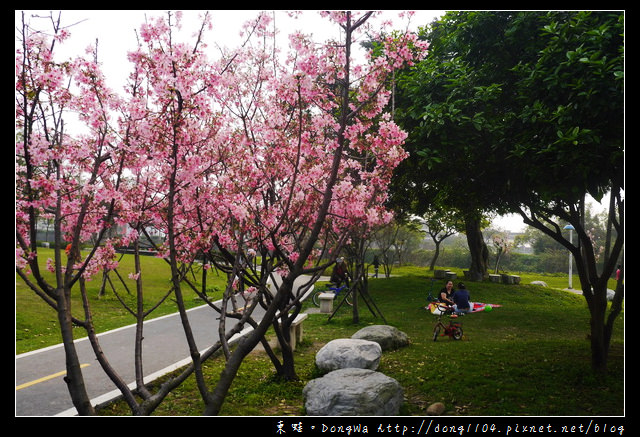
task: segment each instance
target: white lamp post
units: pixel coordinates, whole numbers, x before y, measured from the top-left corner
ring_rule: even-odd
[[[569,284],[568,288],[570,289],[574,288],[572,286],[572,253],[573,252],[569,251],[569,279],[568,277]],[[575,229],[572,225],[568,224],[562,229],[568,229],[570,232],[570,243],[572,246],[572,238],[573,230]]]

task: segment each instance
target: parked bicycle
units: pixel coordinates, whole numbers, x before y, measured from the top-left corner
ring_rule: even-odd
[[[438,336],[448,336],[455,340],[461,340],[463,336],[462,324],[457,320],[458,316],[451,307],[442,305],[438,308],[441,309],[436,316],[436,322],[433,333],[433,341],[437,341]],[[449,317],[449,324],[445,325],[442,321],[442,317]]]
[[[320,306],[320,294],[325,293],[329,293],[333,292],[335,296],[334,297],[335,301],[341,293],[347,293],[345,301],[348,305],[352,306],[351,295],[348,293],[349,289],[347,285],[344,285],[340,287],[336,287],[330,286],[325,290],[321,290],[317,291],[313,294],[312,299],[313,303],[318,307]]]

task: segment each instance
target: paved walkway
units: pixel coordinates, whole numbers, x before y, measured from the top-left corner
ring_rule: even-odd
[[[19,355],[15,359],[16,397],[16,416],[39,416],[76,415],[77,412],[71,401],[67,387],[63,380],[65,373],[64,347],[61,344]],[[191,359],[179,315],[177,313],[146,321],[144,325],[143,366],[145,373],[145,382],[151,381],[165,374],[189,364]],[[131,388],[135,388],[134,356],[135,324],[99,334],[100,343],[108,360],[124,381],[128,381]],[[87,337],[75,341],[88,393],[94,406],[112,400],[121,394],[114,384],[106,375],[97,361]],[[206,304],[188,311],[189,318],[199,350],[203,352],[218,340],[218,313]],[[240,335],[236,335],[232,341],[236,341],[252,329],[248,328]],[[263,310],[258,306],[256,315],[259,319]],[[298,286],[305,279],[301,277]],[[329,280],[322,276],[321,281]]]
[[[66,385],[63,380],[65,373],[65,359],[62,344],[16,356],[16,416],[30,416],[75,415],[76,411],[71,401]],[[150,381],[162,375],[188,364],[190,356],[178,313],[145,321],[143,350],[145,381]],[[134,358],[135,324],[101,334],[100,343],[110,363],[125,381],[131,382],[130,387],[135,387]],[[86,337],[75,341],[88,393],[94,405],[106,402],[121,394],[97,362],[89,341]],[[188,310],[197,345],[203,351],[217,339],[218,313],[207,305]]]

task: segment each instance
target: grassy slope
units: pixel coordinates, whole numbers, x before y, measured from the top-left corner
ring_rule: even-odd
[[[471,314],[462,318],[466,338],[457,342],[444,337],[432,342],[433,316],[423,309],[430,284],[427,269],[397,268],[393,272],[403,276],[369,281],[370,290],[386,321],[407,333],[412,345],[396,351],[385,352],[378,370],[398,380],[404,388],[406,401],[402,413],[408,415],[424,415],[427,406],[434,402],[444,402],[450,415],[541,415],[545,416],[624,415],[624,370],[623,315],[617,320],[610,354],[609,375],[597,378],[590,370],[589,315],[583,296],[560,290],[528,285],[513,286],[488,283],[468,283],[472,300],[503,305],[491,312]],[[289,384],[276,379],[270,362],[263,353],[253,353],[243,364],[223,407],[222,415],[304,415],[302,389],[306,382],[318,376],[314,361],[317,350],[332,339],[348,337],[365,325],[385,323],[379,318],[374,318],[365,306],[361,304],[360,323],[354,326],[349,310],[344,308],[330,321],[323,314],[311,314],[304,325],[305,339],[296,352],[296,367],[300,381]],[[19,351],[56,342],[57,331],[54,312],[31,296],[30,292],[18,283],[16,293],[16,347]],[[172,393],[154,414],[160,415],[199,415],[204,407],[191,378]],[[109,297],[94,301],[104,329],[134,321],[119,306],[110,292]],[[206,364],[207,379],[212,389],[222,368],[222,359],[214,359]],[[566,277],[548,278],[523,276],[523,284],[539,278],[555,286],[566,283]],[[101,414],[129,414],[127,407],[120,402],[103,410]],[[164,267],[159,260],[148,259],[158,270],[156,276],[164,276]],[[168,301],[157,315],[174,310],[176,306]],[[167,279],[148,280],[148,286],[156,280],[158,290],[163,289]],[[150,297],[161,291],[148,291]]]

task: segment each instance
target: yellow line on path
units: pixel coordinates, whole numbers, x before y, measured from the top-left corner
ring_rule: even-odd
[[[16,391],[36,384],[42,382],[64,375],[68,372],[62,371],[57,373],[47,376],[16,386]],[[81,368],[87,367],[91,364],[81,364]]]

